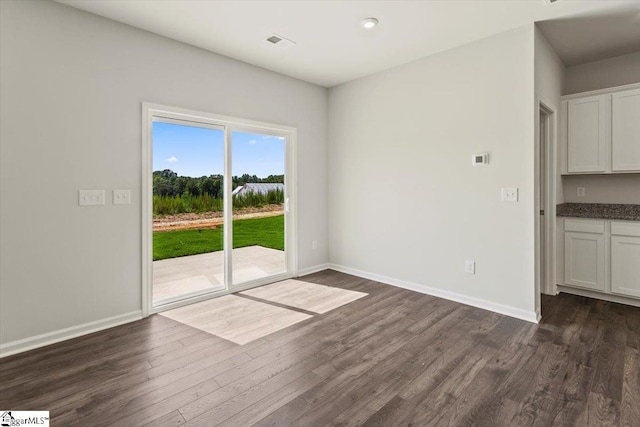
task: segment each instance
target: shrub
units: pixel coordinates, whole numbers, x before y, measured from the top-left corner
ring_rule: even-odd
[[[172,215],[183,213],[192,213],[219,212],[223,211],[223,199],[215,197],[209,194],[193,195],[190,192],[186,191],[180,196],[153,195],[153,216]],[[271,204],[280,204],[284,203],[284,192],[281,190],[273,190],[265,194],[253,192],[245,193],[241,195],[234,196],[233,203],[233,208],[260,207]]]

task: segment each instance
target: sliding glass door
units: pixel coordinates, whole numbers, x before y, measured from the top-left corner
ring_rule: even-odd
[[[224,193],[225,128],[208,125],[158,119],[152,124],[153,148],[153,298],[154,306],[188,297],[226,289],[224,278]]]
[[[144,183],[143,188],[143,306],[146,314],[284,279],[295,274],[293,191],[293,143],[295,129],[262,124],[199,113],[145,104],[142,109],[147,128],[143,140]]]
[[[285,152],[285,138],[280,136],[233,131],[231,140],[232,146],[232,188],[233,236],[232,281],[233,285],[242,285],[248,282],[286,272],[286,249],[285,228],[286,206],[285,167],[286,163]]]

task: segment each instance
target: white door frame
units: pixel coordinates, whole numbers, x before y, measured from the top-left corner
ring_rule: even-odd
[[[538,97],[536,105],[535,148],[535,201],[534,205],[535,209],[535,291],[536,311],[539,319],[541,315],[540,298],[541,293],[557,295],[556,276],[557,263],[556,256],[556,214],[555,210],[557,187],[557,154],[558,108],[547,100]],[[540,206],[540,115],[542,111],[547,118],[546,129],[546,142],[547,146],[545,151],[546,157],[545,197],[544,206]],[[545,228],[545,245],[543,252],[540,239],[541,219],[543,217]],[[541,277],[541,253],[545,258],[545,268],[544,277]],[[540,216],[540,210],[545,210],[544,215]]]
[[[142,186],[141,190],[142,206],[142,268],[141,289],[143,318],[158,312],[277,281],[297,276],[298,266],[297,235],[297,148],[297,129],[292,127],[197,111],[143,102],[142,107]],[[244,283],[240,285],[233,285],[231,275],[232,233],[225,233],[224,250],[226,255],[224,272],[226,289],[208,293],[185,297],[184,299],[157,307],[153,307],[152,293],[153,269],[152,259],[153,243],[152,219],[153,209],[153,153],[152,126],[154,119],[159,119],[166,122],[175,121],[180,123],[191,122],[200,126],[208,126],[225,131],[224,210],[225,229],[232,230],[231,167],[231,133],[237,131],[284,137],[286,158],[285,173],[285,198],[288,199],[289,210],[286,215],[285,228],[286,271],[280,274]]]

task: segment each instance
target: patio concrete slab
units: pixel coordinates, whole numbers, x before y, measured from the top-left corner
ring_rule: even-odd
[[[224,289],[224,260],[222,251],[168,259],[153,262],[153,298],[154,302],[196,291]],[[286,268],[285,252],[255,245],[233,250],[233,266],[234,284],[240,283],[284,272]]]

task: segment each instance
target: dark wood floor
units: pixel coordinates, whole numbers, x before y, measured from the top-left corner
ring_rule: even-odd
[[[348,425],[477,426],[640,426],[640,309],[564,294],[543,299],[543,323],[537,325],[474,308],[327,270],[304,278],[312,282],[367,292],[370,296],[242,346],[236,345],[158,315],[137,322],[0,360],[0,409],[51,410],[52,426],[226,425],[297,426]]]

